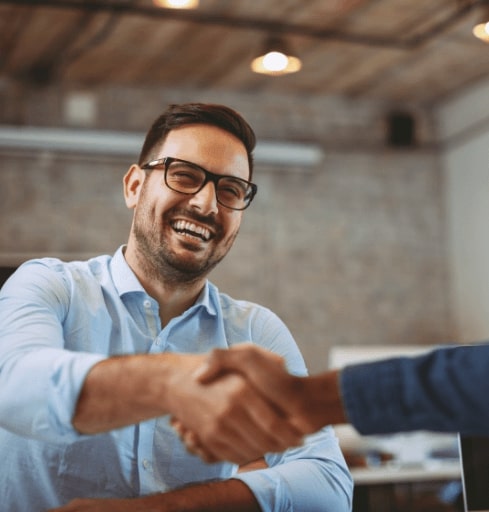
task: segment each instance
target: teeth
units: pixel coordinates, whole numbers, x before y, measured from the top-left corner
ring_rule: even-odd
[[[198,236],[204,240],[208,241],[211,235],[210,231],[206,228],[192,223],[188,221],[182,220],[177,220],[173,225],[174,229],[178,231],[185,232],[195,236]]]

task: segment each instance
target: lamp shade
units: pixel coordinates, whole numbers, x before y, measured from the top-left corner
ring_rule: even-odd
[[[288,74],[301,70],[302,64],[299,58],[292,55],[286,46],[285,42],[282,38],[276,37],[271,37],[265,43],[262,54],[251,61],[251,68],[254,72],[264,74],[276,76]]]
[[[479,22],[475,24],[472,31],[473,35],[479,39],[484,42],[489,43],[489,9],[487,8],[483,10],[482,14],[479,19]]]
[[[197,8],[199,4],[199,0],[153,0],[154,5],[158,7],[178,9],[193,9]]]

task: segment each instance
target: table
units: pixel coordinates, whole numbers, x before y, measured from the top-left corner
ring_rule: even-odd
[[[445,483],[461,481],[461,465],[458,459],[448,460],[428,460],[422,464],[401,466],[394,464],[388,464],[363,468],[352,468],[351,473],[355,484],[353,512],[393,512],[397,510],[415,510],[415,489],[421,485],[437,484],[441,487]],[[398,508],[398,490],[402,487],[403,492],[404,508]]]

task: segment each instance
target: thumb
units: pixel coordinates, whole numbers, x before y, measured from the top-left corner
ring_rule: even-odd
[[[228,353],[228,350],[218,349],[213,349],[208,356],[204,363],[199,366],[193,375],[200,383],[205,384],[214,381],[224,373],[230,369],[228,364],[225,363],[224,358],[224,353]]]

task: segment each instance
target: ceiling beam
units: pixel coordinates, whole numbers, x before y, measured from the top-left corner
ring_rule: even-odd
[[[331,29],[301,24],[285,23],[281,21],[264,20],[260,18],[238,17],[222,15],[200,10],[190,10],[168,9],[156,7],[139,5],[129,1],[124,2],[108,0],[0,0],[0,4],[9,4],[17,6],[44,7],[95,12],[104,12],[125,15],[132,15],[181,21],[198,24],[230,27],[270,33],[293,35],[324,40],[330,40],[366,46],[395,48],[408,50],[413,49],[427,42],[440,32],[448,29],[475,8],[480,6],[489,4],[489,0],[469,0],[459,1],[455,10],[444,19],[431,26],[427,31],[413,37],[400,39],[361,34],[349,33]]]

